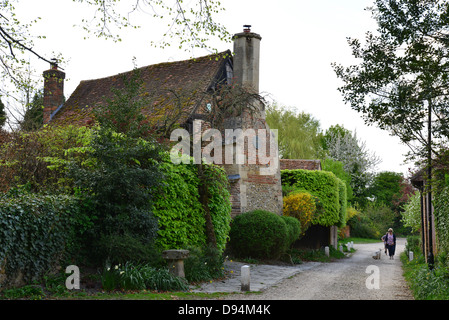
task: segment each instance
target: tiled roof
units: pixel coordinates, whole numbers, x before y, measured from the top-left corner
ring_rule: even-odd
[[[177,115],[179,122],[186,121],[191,114],[198,112],[197,108],[204,94],[217,80],[226,77],[225,64],[232,56],[229,50],[224,52],[194,59],[151,65],[137,69],[143,82],[144,89],[152,105],[148,107],[146,113],[157,121],[163,115],[167,115],[167,105],[171,105],[171,109],[176,103],[178,108],[182,106],[182,115]],[[93,116],[92,111],[94,107],[105,103],[107,98],[113,98],[112,88],[123,88],[123,76],[131,76],[133,71],[127,72],[104,78],[92,80],[81,81],[73,93],[56,115],[52,119],[51,124],[59,125],[68,124],[88,125],[92,122]]]
[[[280,159],[280,169],[283,170],[287,170],[285,169],[292,170],[296,169],[315,170],[322,170],[320,160],[313,160],[291,159]]]

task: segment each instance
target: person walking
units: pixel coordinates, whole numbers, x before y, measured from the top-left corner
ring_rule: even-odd
[[[396,246],[396,237],[394,233],[392,228],[389,228],[387,233],[385,236],[385,241],[386,247],[388,250],[389,256],[391,260],[394,259],[395,250]]]

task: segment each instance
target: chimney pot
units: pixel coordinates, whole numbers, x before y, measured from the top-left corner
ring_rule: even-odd
[[[246,25],[242,26],[244,27],[244,32],[247,33],[251,32],[251,25]]]
[[[52,58],[54,59],[51,59],[51,64],[50,62],[51,69],[56,70],[58,69],[58,62],[56,58]]]

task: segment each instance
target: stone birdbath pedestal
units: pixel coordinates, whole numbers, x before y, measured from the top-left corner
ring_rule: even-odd
[[[168,261],[169,271],[176,276],[185,278],[184,265],[184,260],[189,257],[189,250],[165,250],[162,254],[163,258],[167,260]]]

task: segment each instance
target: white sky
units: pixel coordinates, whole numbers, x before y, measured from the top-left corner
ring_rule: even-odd
[[[242,32],[244,23],[252,25],[252,31],[261,35],[260,90],[282,105],[312,114],[321,124],[323,131],[332,125],[339,124],[352,131],[356,130],[358,137],[366,142],[367,147],[382,159],[377,171],[393,171],[406,173],[410,165],[403,165],[404,154],[409,150],[398,139],[379,129],[366,126],[358,113],[342,102],[342,95],[336,90],[341,85],[331,66],[332,61],[346,65],[354,63],[345,37],[363,39],[366,31],[374,31],[376,26],[370,12],[363,10],[372,4],[371,0],[221,0],[222,4],[226,9],[217,19],[232,33]],[[94,79],[112,75],[132,69],[134,56],[138,67],[162,62],[189,59],[193,53],[177,49],[177,44],[168,49],[161,49],[150,46],[150,40],[157,41],[166,30],[166,24],[156,23],[150,15],[130,16],[137,19],[142,26],[141,30],[122,30],[123,41],[118,43],[93,37],[85,41],[86,33],[74,25],[79,24],[82,18],[90,19],[94,11],[86,11],[86,7],[69,0],[19,0],[16,6],[19,16],[43,18],[32,31],[46,35],[46,40],[36,40],[34,49],[45,54],[50,59],[53,52],[60,52],[67,61],[63,67],[66,73],[65,94],[67,99],[81,80]],[[47,63],[38,62],[34,66],[38,77],[49,67]],[[220,52],[232,48],[232,44],[216,42],[215,45]],[[207,51],[198,50],[194,56],[208,55]]]

